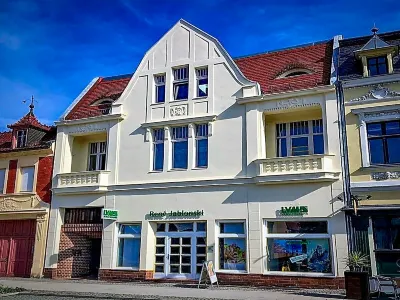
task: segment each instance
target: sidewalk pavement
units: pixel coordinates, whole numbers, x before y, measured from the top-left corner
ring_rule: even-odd
[[[52,292],[62,292],[62,295],[70,295],[76,293],[94,294],[113,295],[131,295],[143,297],[146,296],[158,299],[172,298],[185,299],[189,300],[190,298],[207,299],[251,300],[309,300],[332,299],[344,299],[343,291],[321,290],[291,289],[262,289],[241,287],[223,286],[205,289],[198,289],[196,285],[188,285],[165,283],[112,283],[99,281],[79,280],[59,281],[61,280],[38,279],[0,278],[0,285],[16,288],[17,287],[23,288],[28,290]]]

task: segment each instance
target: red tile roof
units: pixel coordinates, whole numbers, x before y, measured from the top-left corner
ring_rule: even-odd
[[[132,75],[130,74],[128,75],[102,78],[98,79],[95,83],[89,90],[72,109],[65,118],[67,120],[72,120],[98,116],[102,115],[100,108],[98,106],[94,106],[93,103],[101,99],[110,99],[110,98],[114,100],[119,97],[126,87],[130,80]]]
[[[259,83],[263,93],[276,93],[309,88],[329,84],[330,76],[332,53],[332,41],[328,41],[312,45],[301,46],[295,48],[282,50],[233,59],[242,72],[248,79]],[[71,120],[91,117],[100,116],[101,112],[100,108],[92,103],[103,98],[110,98],[114,100],[119,97],[126,87],[130,80],[132,75],[127,75],[102,78],[98,79],[90,89],[72,109],[64,119]],[[277,78],[280,74],[294,68],[300,68],[309,70],[313,73],[304,75],[285,78]]]
[[[234,59],[236,63],[242,72],[247,78],[260,84],[262,92],[266,94],[275,93],[311,88],[317,86],[329,84],[330,76],[332,53],[332,42],[330,41],[308,46],[304,46],[268,53]],[[291,69],[297,68],[308,69],[313,73],[309,74],[284,78],[276,78],[281,74]]]
[[[12,132],[10,131],[8,132],[0,132],[0,151],[10,150],[12,145]]]
[[[9,128],[14,129],[12,128],[27,127],[32,126],[43,130],[45,131],[49,131],[51,127],[50,127],[39,122],[35,115],[34,116],[33,112],[29,112],[29,113],[25,115],[25,116],[15,123],[7,126]]]

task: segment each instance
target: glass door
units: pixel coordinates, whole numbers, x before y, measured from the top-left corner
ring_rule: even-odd
[[[184,237],[169,237],[169,251],[167,259],[169,255],[169,260],[167,274],[168,277],[192,277],[192,264],[193,260],[192,241],[192,237],[188,236]]]
[[[197,222],[195,223],[159,223],[157,227],[155,254],[155,278],[171,278],[194,279],[198,277],[201,270],[202,264],[206,259],[206,222]]]

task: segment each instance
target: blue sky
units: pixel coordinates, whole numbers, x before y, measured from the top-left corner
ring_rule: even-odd
[[[94,77],[118,75],[134,72],[144,53],[171,27],[181,18],[186,20],[219,39],[232,57],[241,56],[316,41],[329,39],[338,34],[350,37],[370,34],[370,29],[375,22],[382,32],[400,29],[400,11],[395,1],[367,1],[317,1],[233,0],[166,0],[162,1],[138,0],[30,0],[0,0],[0,131],[6,129],[6,125],[15,122],[28,111],[28,106],[21,102],[34,94],[37,99],[35,114],[44,122],[49,124],[56,120],[80,92]]]

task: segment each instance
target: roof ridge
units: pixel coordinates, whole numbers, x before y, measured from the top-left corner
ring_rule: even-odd
[[[268,51],[262,52],[246,55],[235,57],[232,59],[234,60],[246,58],[263,55],[266,54],[272,54],[290,50],[298,49],[308,47],[324,44],[329,42],[333,39],[327,39],[329,40],[318,41],[304,44],[277,49],[272,50]]]
[[[381,39],[386,37],[387,36],[393,35],[400,34],[400,30],[395,30],[397,31],[391,31],[380,33],[375,34]],[[348,41],[357,40],[366,39],[370,39],[374,36],[370,35],[362,35],[364,36],[359,36],[347,38],[345,38],[342,40],[340,41]]]

